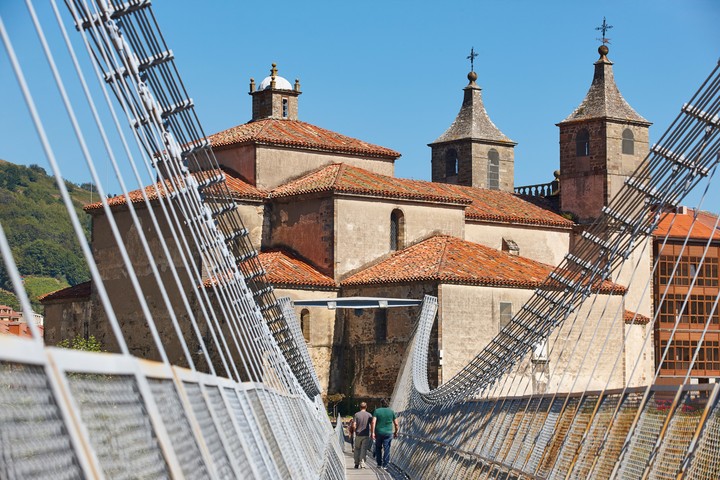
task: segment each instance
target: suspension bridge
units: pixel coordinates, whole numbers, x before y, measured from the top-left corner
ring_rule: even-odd
[[[319,383],[290,300],[276,298],[235,210],[235,204],[148,0],[70,0],[60,6],[49,0],[64,43],[50,46],[31,1],[26,4],[75,136],[96,185],[118,255],[127,274],[128,296],[135,298],[159,360],[151,361],[133,356],[65,184],[63,172],[38,109],[1,17],[0,36],[85,258],[106,319],[114,332],[118,353],[91,353],[45,346],[41,332],[30,322],[32,340],[0,335],[0,478],[345,478],[344,435],[339,421],[333,428],[321,400]],[[457,374],[432,390],[428,378],[430,336],[437,312],[437,299],[425,296],[393,394],[392,406],[400,415],[400,435],[393,445],[391,476],[401,478],[545,479],[550,478],[720,478],[720,410],[717,383],[699,384],[689,382],[694,363],[700,360],[705,335],[717,327],[718,295],[700,315],[701,336],[685,366],[685,381],[671,386],[658,384],[659,367],[643,384],[635,374],[651,344],[636,345],[637,358],[626,359],[625,350],[614,348],[609,331],[626,328],[624,314],[601,293],[621,273],[632,280],[642,267],[634,262],[661,221],[678,208],[692,189],[711,190],[720,152],[720,73],[717,65],[617,196],[603,210],[601,217],[578,236],[575,247],[492,341]],[[157,280],[151,288],[139,280],[137,259],[131,258],[86,139],[86,128],[95,130],[126,199],[127,216],[121,220],[136,225],[144,270]],[[32,319],[32,310],[5,234],[0,224],[0,253],[26,317]],[[538,393],[528,379],[528,366],[539,348],[551,362],[546,389]],[[131,164],[129,179],[150,187],[140,191],[149,213],[141,223],[126,185],[124,160]],[[68,80],[87,102],[89,125],[81,125],[68,92]],[[60,71],[54,59],[59,48],[71,57],[70,72]],[[601,310],[615,320],[604,330],[587,312]],[[160,331],[155,321],[158,309],[165,311],[172,328]],[[183,366],[169,362],[168,348],[180,350]],[[656,351],[659,366],[671,353],[669,343]],[[85,72],[77,59],[81,54],[91,59],[92,68]],[[70,36],[81,36],[82,51],[76,51]],[[625,382],[619,387],[613,380],[620,369]],[[580,348],[578,338],[589,339],[590,348]],[[690,276],[690,288],[699,280],[697,271]],[[699,257],[701,266],[707,254],[709,241]],[[668,272],[671,278],[678,273],[678,262]],[[148,237],[164,228],[171,234]],[[658,320],[658,307],[649,328]],[[76,31],[65,29],[68,19]]]

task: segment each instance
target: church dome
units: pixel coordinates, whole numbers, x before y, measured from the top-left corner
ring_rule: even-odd
[[[275,76],[275,88],[282,90],[292,90],[293,88],[288,80],[280,76]],[[258,90],[264,90],[269,88],[273,77],[269,76],[263,79],[258,88]]]

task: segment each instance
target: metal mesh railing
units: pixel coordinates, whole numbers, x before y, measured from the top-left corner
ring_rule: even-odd
[[[65,425],[65,420],[55,400],[45,371],[42,366],[0,361],[0,452],[0,477],[10,479],[30,478],[41,479],[74,479],[83,477],[83,471],[76,455],[71,437]]]
[[[32,121],[91,278],[91,304],[81,320],[106,334],[103,346],[114,353],[81,352],[47,347],[34,324],[29,325],[33,340],[0,335],[0,479],[41,478],[230,478],[344,478],[344,463],[333,442],[332,430],[319,396],[320,387],[292,309],[277,302],[237,211],[238,207],[203,131],[148,0],[69,0],[61,11],[55,0],[48,0],[39,16],[32,1],[26,2],[27,15],[47,64],[58,103],[67,117],[80,160],[84,160],[99,201],[92,208],[98,222],[107,226],[107,251],[91,250],[63,175],[63,169],[3,21],[0,18],[0,38]],[[0,224],[0,250],[4,269],[27,318],[34,318],[6,235]],[[110,188],[98,174],[95,158],[103,158],[117,182]],[[119,189],[118,197],[109,201],[108,188]],[[47,42],[46,29],[53,29],[56,41]],[[111,267],[97,258],[117,260]],[[78,29],[72,39],[67,26]],[[61,65],[55,59],[60,56],[68,60]]]
[[[111,478],[126,479],[140,477],[150,479],[166,478],[170,475],[139,391],[132,376],[69,373],[67,379],[75,405],[89,436],[89,440],[105,475]]]
[[[316,402],[308,402],[304,392],[291,395],[273,391],[262,385],[242,385],[207,377],[205,381],[186,370],[177,369],[165,378],[158,378],[154,363],[123,358],[119,355],[53,350],[39,356],[49,356],[59,369],[50,371],[27,362],[33,355],[25,354],[25,362],[0,361],[0,475],[9,479],[42,478],[91,478],[101,475],[107,478],[165,478],[183,476],[187,478],[344,478],[344,464],[338,434],[322,426],[325,415]],[[0,340],[0,354],[26,347],[27,340],[3,336]],[[310,433],[278,427],[290,413],[300,416]],[[280,402],[287,410],[265,410],[266,415],[250,414],[261,402]],[[306,436],[312,447],[289,455],[289,445]],[[89,372],[79,372],[77,362],[93,365]],[[65,417],[59,403],[75,412]],[[50,385],[54,383],[65,393],[59,396]],[[295,458],[293,470],[285,467],[290,458]]]

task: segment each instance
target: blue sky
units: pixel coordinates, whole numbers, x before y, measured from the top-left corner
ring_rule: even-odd
[[[301,81],[300,120],[397,150],[403,154],[396,164],[396,176],[430,179],[430,143],[443,133],[458,113],[469,67],[467,56],[472,46],[479,54],[475,66],[489,116],[504,133],[516,142],[516,185],[549,182],[558,164],[558,123],[580,103],[590,85],[600,34],[596,29],[605,15],[610,26],[610,55],[620,91],[637,112],[652,122],[651,141],[658,139],[720,58],[720,2],[714,0],[569,2],[511,1],[470,1],[258,2],[156,0],[152,6],[207,134],[246,122],[250,117],[249,79],[267,77],[272,62],[277,62],[280,76]],[[58,154],[67,166],[63,175],[76,183],[90,179],[72,147],[64,145],[66,119],[45,95],[52,90],[23,1],[0,2],[0,12],[39,101],[46,103],[46,121],[56,133]],[[0,158],[17,163],[45,163],[13,76],[8,68],[6,51],[0,47]],[[720,212],[720,189],[716,188],[704,208]],[[48,18],[49,8],[44,0],[35,5],[41,17]],[[47,36],[57,39],[50,27]]]

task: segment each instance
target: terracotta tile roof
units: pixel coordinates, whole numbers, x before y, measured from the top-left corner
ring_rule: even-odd
[[[295,286],[329,288],[337,288],[335,281],[331,278],[317,271],[315,268],[290,254],[279,250],[274,250],[260,253],[258,259],[266,272],[266,278],[274,287],[283,286]]]
[[[397,178],[378,174],[344,164],[338,163],[329,165],[307,175],[278,187],[270,192],[270,198],[283,197],[320,192],[363,194],[391,198],[467,204],[465,215],[467,219],[475,220],[553,226],[571,229],[573,222],[548,209],[531,202],[522,196],[507,192],[416,180]]]
[[[231,196],[237,199],[245,199],[262,200],[267,197],[267,193],[251,185],[237,177],[235,173],[229,170],[227,171],[223,170],[222,174],[224,177]],[[139,204],[144,202],[142,194],[143,190],[150,201],[159,199],[158,192],[163,199],[168,192],[174,191],[173,183],[168,178],[163,182],[158,182],[141,189],[134,190],[129,192],[129,196],[133,204]],[[108,199],[108,206],[113,207],[127,204],[125,195],[118,195]],[[102,202],[96,202],[83,206],[85,211],[92,211],[102,209]],[[184,182],[181,177],[175,177],[175,181],[180,187],[184,186]],[[215,186],[209,186],[206,191],[211,192],[219,187]],[[213,171],[204,173],[209,176]]]
[[[76,285],[52,292],[40,297],[39,300],[43,303],[52,301],[85,299],[90,297],[91,293],[91,281],[87,281]]]
[[[481,245],[450,236],[439,235],[427,239],[394,254],[388,258],[347,278],[341,282],[341,286],[432,281],[445,283],[533,289],[539,287],[545,280],[554,267],[522,257],[513,255]],[[623,293],[625,289],[607,282],[601,292]]]
[[[656,238],[663,238],[667,235],[671,238],[685,239],[688,235],[692,239],[706,240],[712,237],[715,240],[720,240],[720,228],[713,231],[717,217],[707,212],[700,212],[698,216],[698,220],[693,223],[694,214],[694,210],[687,210],[687,213],[669,213],[664,215],[653,233]]]
[[[648,324],[651,320],[650,318],[641,314],[627,310],[625,310],[624,315],[624,320],[625,324],[644,325]]]
[[[327,192],[372,195],[383,197],[466,204],[470,202],[466,197],[452,192],[434,188],[432,182],[426,182],[392,177],[378,174],[342,163],[335,163],[280,186],[270,192],[270,198],[284,197],[310,193]]]
[[[215,286],[226,286],[226,284],[233,282],[235,278],[234,271],[228,269],[223,272],[216,273],[212,277],[208,277],[204,278],[200,286],[208,288]]]
[[[22,337],[33,338],[29,328],[28,324],[25,322],[12,321],[8,321],[0,320],[0,334],[9,334],[16,335]],[[44,331],[44,327],[41,325],[37,325],[38,330],[40,335],[42,335]]]
[[[242,180],[237,173],[229,169],[222,167],[223,173],[229,190],[233,198],[242,199],[247,199],[264,200],[267,196],[267,192],[256,187]],[[210,187],[210,190],[214,187]]]
[[[282,119],[264,119],[232,127],[224,131],[211,135],[209,139],[214,147],[223,147],[244,144],[258,143],[263,144],[287,146],[340,153],[361,155],[373,157],[388,157],[394,159],[400,157],[400,153],[390,149],[372,144],[327,130],[302,121]]]
[[[468,220],[491,221],[572,228],[574,222],[551,210],[550,205],[544,206],[537,199],[504,191],[437,183],[438,188],[443,188],[469,198],[472,202],[466,210],[465,215]]]

